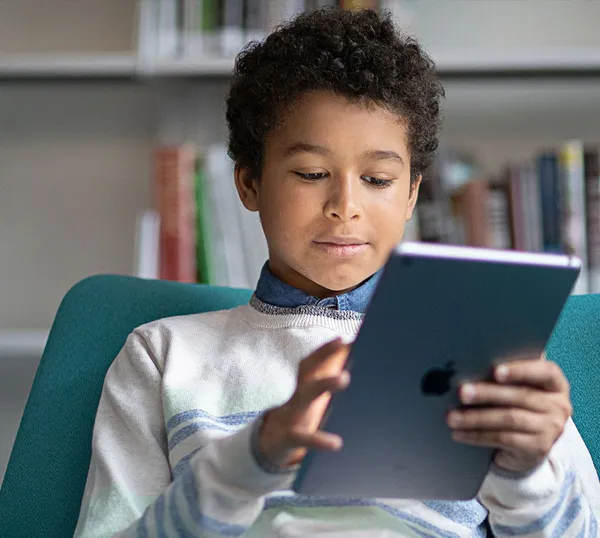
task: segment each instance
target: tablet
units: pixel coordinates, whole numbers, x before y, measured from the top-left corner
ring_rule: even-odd
[[[580,271],[580,259],[565,255],[529,253],[418,243],[401,243],[392,253],[379,280],[347,361],[353,378],[348,389],[332,398],[321,427],[342,436],[345,446],[337,453],[309,451],[297,475],[293,488],[298,494],[372,498],[385,498],[467,500],[475,497],[488,470],[493,454],[492,450],[453,442],[445,413],[458,405],[457,387],[462,381],[489,379],[494,364],[522,352],[542,353]]]

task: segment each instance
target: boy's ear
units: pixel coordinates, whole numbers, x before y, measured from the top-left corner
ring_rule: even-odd
[[[234,171],[235,184],[241,201],[245,208],[253,212],[258,211],[258,183],[257,179],[253,177],[249,168],[236,165]]]
[[[418,175],[412,183],[410,187],[409,202],[407,207],[406,218],[407,221],[412,219],[416,203],[418,198],[419,190],[422,179],[422,175]]]

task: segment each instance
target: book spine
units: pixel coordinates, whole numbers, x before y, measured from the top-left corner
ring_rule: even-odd
[[[219,33],[222,17],[222,9],[223,7],[222,0],[198,0],[201,2],[200,9],[200,27],[201,33],[200,42],[202,53],[206,55],[215,55],[220,54],[220,46]]]
[[[378,9],[378,4],[379,4],[378,0],[340,0],[340,6],[344,9],[356,10],[365,9]]]
[[[144,211],[139,214],[136,220],[136,230],[134,250],[135,251],[134,266],[134,275],[140,278],[151,279],[159,279],[159,248],[160,226],[160,217],[156,210],[150,209]]]
[[[555,154],[547,153],[539,156],[538,160],[540,189],[541,207],[543,230],[543,249],[545,252],[556,253],[561,252],[562,248],[561,249],[560,200],[558,170],[558,164]]]
[[[206,185],[206,181],[203,158],[199,157],[196,161],[195,178],[196,234],[196,249],[197,282],[208,284],[213,284],[215,279],[214,272],[214,267],[211,258],[212,249],[211,244],[211,214],[205,191]]]
[[[244,3],[240,0],[224,0],[223,9],[223,19],[221,33],[221,41],[222,53],[226,56],[231,56],[237,54],[244,45]]]
[[[487,202],[487,212],[489,235],[489,247],[499,249],[512,249],[510,218],[510,213],[508,187],[505,183],[497,183],[489,186]]]
[[[200,30],[201,28],[201,4],[202,0],[184,0],[184,38],[183,40],[184,54],[187,55],[197,54],[201,52]]]
[[[586,223],[584,162],[584,153],[582,141],[573,140],[563,144],[559,153],[560,176],[561,226],[561,243],[563,252],[570,255],[574,255],[580,258],[582,263],[581,272],[573,290],[573,294],[584,294],[588,292],[588,265]]]
[[[338,4],[337,0],[313,0],[309,8],[309,4],[307,1],[307,9],[321,9],[327,7],[334,7],[338,5]]]
[[[587,148],[584,153],[584,168],[586,191],[587,231],[588,258],[589,276],[589,293],[600,293],[600,162],[599,153],[597,149]]]
[[[178,48],[177,9],[177,0],[163,0],[157,4],[158,10],[158,56],[163,59],[172,58],[176,56]]]
[[[305,5],[304,0],[268,0],[267,7],[267,31],[271,31],[281,24],[288,21],[305,10]]]
[[[158,210],[160,218],[160,229],[159,250],[160,254],[159,271],[160,279],[191,283],[196,281],[194,174],[195,152],[193,146],[184,145],[176,147],[160,147],[156,153],[156,190]]]
[[[186,36],[185,19],[186,11],[185,0],[176,0],[176,37],[175,52],[176,56],[181,56],[185,54],[185,44]]]
[[[227,154],[227,148],[221,144],[208,146],[206,154],[206,167],[208,183],[212,199],[212,207],[214,207],[215,224],[219,229],[219,239],[215,241],[215,248],[224,265],[223,270],[219,270],[219,284],[234,287],[248,288],[249,284],[238,205],[241,204],[235,187],[233,165]],[[224,278],[220,277],[224,272]]]
[[[524,205],[527,218],[527,226],[526,230],[527,240],[527,250],[534,252],[539,252],[543,251],[543,229],[541,208],[540,185],[537,168],[532,161],[527,161],[521,167],[521,173],[524,178],[525,196],[525,201]]]
[[[517,166],[510,166],[507,173],[507,178],[510,212],[511,241],[514,249],[523,251],[528,250],[526,234],[526,207],[524,206],[525,192],[524,178],[521,173],[521,167]]]
[[[266,37],[267,19],[267,0],[245,0],[245,42],[257,41],[261,41]]]
[[[436,243],[442,243],[447,242],[450,223],[443,209],[443,201],[440,196],[436,183],[438,180],[434,174],[430,178],[426,178],[421,182],[419,198],[417,203],[416,210],[420,226],[420,236],[422,241]]]
[[[464,222],[465,238],[465,244],[474,247],[489,247],[491,242],[491,235],[489,213],[489,195],[490,191],[487,181],[479,179],[468,182],[462,187],[460,195],[460,213]]]

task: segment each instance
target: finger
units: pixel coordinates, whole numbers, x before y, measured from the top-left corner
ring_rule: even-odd
[[[545,415],[518,408],[488,408],[486,409],[476,409],[454,410],[448,413],[447,420],[448,425],[455,430],[480,430],[495,431],[500,430],[521,432],[528,433],[538,433],[543,431],[547,421]]]
[[[537,387],[550,392],[569,392],[569,384],[563,372],[557,364],[546,360],[521,360],[502,364],[496,367],[494,373],[495,378],[498,383],[507,384],[517,384]]]
[[[538,435],[520,432],[504,431],[457,431],[452,433],[452,438],[457,442],[474,446],[479,446],[514,452],[520,452],[533,457],[538,457],[543,456],[549,452],[552,446],[550,442]]]
[[[306,448],[329,451],[340,451],[343,445],[343,440],[339,435],[319,430],[315,432],[310,432],[303,430],[291,430],[289,436],[289,440],[291,444],[291,448],[295,448],[299,447]]]
[[[335,376],[311,381],[305,383],[300,386],[290,401],[290,407],[293,412],[298,413],[304,412],[310,405],[313,401],[326,392],[334,393],[343,390],[349,385],[350,379],[350,374],[346,371]]]
[[[319,348],[300,363],[299,374],[299,379],[303,379],[313,374],[313,373],[321,368],[336,355],[346,353],[349,349],[348,345],[344,344],[341,338],[336,338]]]
[[[542,392],[535,388],[515,385],[500,385],[496,383],[490,383],[482,382],[480,383],[467,383],[462,385],[459,389],[459,398],[461,403],[467,405],[490,405],[512,407],[517,407],[541,413],[545,413],[552,404],[549,400],[553,395]]]

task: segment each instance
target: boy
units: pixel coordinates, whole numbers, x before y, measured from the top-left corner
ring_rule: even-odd
[[[230,153],[236,164],[235,183],[245,208],[259,212],[269,248],[269,258],[250,304],[232,310],[166,319],[135,329],[107,374],[94,430],[92,458],[76,536],[330,536],[499,536],[572,536],[598,538],[598,527],[590,504],[598,499],[600,489],[591,459],[571,420],[567,381],[557,367],[546,361],[518,361],[496,372],[497,383],[466,385],[460,389],[463,402],[479,406],[447,417],[457,441],[497,448],[496,458],[477,499],[467,502],[307,498],[290,494],[289,487],[306,448],[340,450],[342,440],[315,427],[323,411],[321,395],[344,389],[351,380],[342,365],[349,348],[340,339],[351,339],[356,333],[379,271],[413,213],[422,175],[436,152],[443,90],[431,62],[415,41],[398,36],[390,20],[369,11],[324,10],[303,15],[239,55],[227,104]]]

